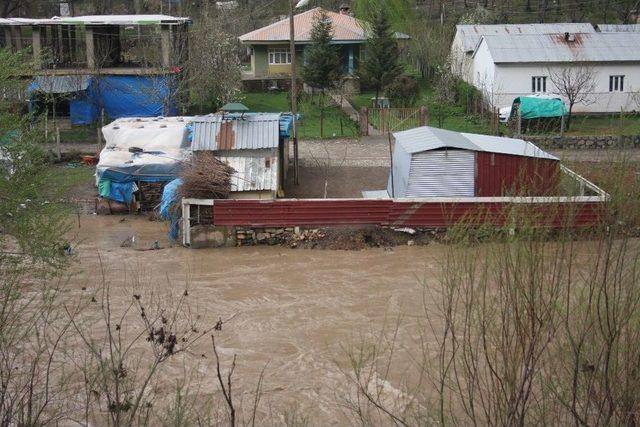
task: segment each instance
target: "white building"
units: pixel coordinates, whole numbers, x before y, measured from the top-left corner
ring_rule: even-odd
[[[574,74],[577,69],[586,67],[593,73],[594,89],[587,94],[587,101],[574,105],[574,113],[609,113],[640,110],[640,32],[567,33],[558,34],[533,34],[483,35],[473,51],[471,68],[473,75],[471,83],[483,92],[488,102],[497,107],[509,106],[516,97],[536,93],[562,95],[553,82],[553,76],[564,70]]]
[[[593,33],[596,31],[592,25],[588,23],[547,23],[543,24],[511,24],[489,25],[457,25],[455,34],[451,48],[451,66],[453,72],[467,82],[473,84],[474,75],[472,67],[473,63],[473,54],[480,41],[483,36],[496,35],[507,36],[521,34],[564,34],[565,32],[574,33]]]

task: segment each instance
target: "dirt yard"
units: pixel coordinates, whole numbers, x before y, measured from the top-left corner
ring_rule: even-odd
[[[76,246],[77,262],[67,286],[70,295],[82,298],[97,290],[102,271],[111,287],[115,313],[122,310],[136,293],[180,296],[186,285],[192,302],[191,310],[201,316],[202,323],[213,325],[221,318],[230,320],[217,335],[224,364],[237,354],[237,402],[250,403],[261,371],[266,365],[260,415],[281,422],[285,413],[297,411],[313,420],[312,425],[344,425],[347,419],[342,406],[353,391],[342,370],[348,371],[348,352],[364,343],[372,342],[381,331],[400,319],[398,342],[404,350],[398,352],[399,363],[391,374],[398,381],[385,386],[398,392],[403,386],[405,370],[409,368],[408,350],[417,350],[419,345],[418,318],[423,312],[423,280],[428,287],[435,288],[439,245],[346,251],[290,249],[278,247],[250,247],[215,250],[194,250],[169,246],[166,240],[166,224],[132,216],[83,216],[76,231],[80,244]],[[165,367],[156,391],[163,396],[170,397],[174,391],[175,380],[184,372],[203,381],[196,392],[209,397],[216,388],[210,339],[206,338],[187,354]],[[136,235],[136,248],[150,248],[156,240],[163,249],[146,251],[121,246],[122,242]]]

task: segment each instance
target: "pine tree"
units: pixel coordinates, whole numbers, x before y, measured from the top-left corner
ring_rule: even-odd
[[[333,87],[338,81],[342,71],[341,58],[337,47],[331,43],[333,36],[332,23],[325,11],[321,11],[314,16],[314,22],[311,34],[311,43],[305,50],[305,63],[302,68],[301,73],[305,83],[317,89],[324,90]]]
[[[332,22],[324,11],[321,11],[314,16],[314,22],[311,34],[311,43],[305,50],[305,63],[302,68],[301,73],[303,80],[310,86],[320,90],[320,98],[319,102],[320,114],[320,128],[321,136],[323,136],[323,124],[325,104],[325,90],[332,88],[338,83],[342,73],[342,66],[340,54],[338,48],[331,43],[333,36]]]
[[[372,21],[369,30],[369,36],[367,41],[365,58],[360,68],[360,76],[364,83],[371,87],[375,92],[376,104],[379,97],[380,92],[402,73],[403,68],[398,59],[398,54],[397,43],[384,9],[378,9],[372,17]]]

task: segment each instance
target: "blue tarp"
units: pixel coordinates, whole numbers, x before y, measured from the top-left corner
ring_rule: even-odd
[[[110,187],[110,192],[109,199],[129,205],[133,199],[133,194],[136,189],[135,182],[111,182]]]
[[[73,124],[87,124],[94,123],[98,117],[101,108],[109,120],[124,117],[142,117],[171,116],[176,115],[178,111],[175,96],[175,76],[98,76],[88,78],[86,85],[77,86],[83,90],[73,90],[73,87],[61,86],[65,81],[58,82],[54,85],[44,85],[35,78],[26,90],[30,95],[29,109],[33,112],[37,98],[37,93],[50,93],[56,96],[64,96],[70,100],[70,119]],[[57,91],[50,91],[53,86]]]
[[[72,99],[70,102],[70,119],[72,124],[77,125],[87,125],[95,122],[98,116],[97,106],[89,99],[85,96],[81,96],[76,99]]]
[[[174,205],[178,202],[179,196],[179,189],[182,184],[182,180],[178,178],[173,180],[164,186],[159,212],[161,217],[169,220],[170,226],[168,235],[170,239],[175,240],[179,237],[179,216],[177,207]]]
[[[173,95],[174,78],[170,76],[155,76],[151,77],[141,76],[105,76],[94,80],[92,85],[89,89],[91,97],[100,101],[99,105],[103,107],[106,115],[111,119],[115,119],[123,117],[144,117],[169,116],[177,114],[177,105]]]

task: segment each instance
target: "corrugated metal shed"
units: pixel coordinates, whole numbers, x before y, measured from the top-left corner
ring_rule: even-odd
[[[628,32],[626,33],[611,33],[571,34],[573,41],[567,41],[564,34],[544,35],[519,35],[483,36],[482,43],[486,43],[494,63],[551,63],[580,61],[585,62],[640,62],[640,33]]]
[[[397,196],[410,198],[433,197],[473,197],[475,193],[475,153],[471,151],[461,150],[443,151],[417,153],[412,156],[408,180],[405,193]]]
[[[278,190],[278,160],[276,156],[272,157],[233,157],[219,157],[220,160],[226,163],[233,168],[236,172],[231,179],[231,192],[248,191],[272,191],[274,192]]]
[[[194,118],[191,123],[192,131],[192,146],[194,151],[203,151],[255,149],[275,148],[279,147],[280,123],[280,114],[264,114],[245,115],[241,118],[218,115],[200,116]]]
[[[489,35],[504,35],[527,34],[564,34],[565,32],[576,33],[595,33],[594,27],[588,23],[552,23],[548,24],[512,24],[490,25],[456,25],[457,32],[462,38],[463,49],[467,52],[472,51],[475,49],[482,36]]]
[[[475,195],[479,197],[500,196],[542,196],[553,194],[557,190],[560,178],[560,165],[558,161],[547,159],[542,159],[483,152],[478,152],[476,156],[476,170],[478,171],[475,184]]]
[[[596,24],[596,30],[604,33],[607,32],[640,32],[640,24]]]
[[[444,148],[454,148],[531,157],[544,158],[558,160],[556,157],[542,150],[530,142],[519,139],[477,134],[461,133],[432,127],[424,126],[405,131],[394,133],[395,141],[402,146],[406,152],[413,153]]]

